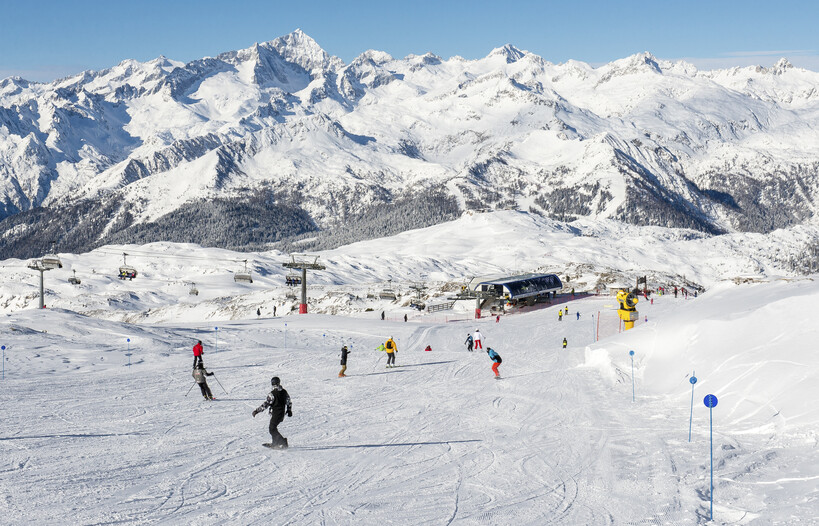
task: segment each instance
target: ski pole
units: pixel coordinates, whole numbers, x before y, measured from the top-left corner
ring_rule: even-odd
[[[216,377],[214,373],[214,378],[226,394],[228,394],[227,392],[219,381],[217,377]]]
[[[186,398],[187,396],[192,389],[195,384],[196,386],[196,382],[194,382],[189,389],[185,396]]]

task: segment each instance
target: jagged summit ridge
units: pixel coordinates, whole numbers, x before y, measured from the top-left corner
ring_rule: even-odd
[[[266,206],[286,207],[300,227],[329,228],[344,221],[363,221],[370,208],[398,202],[434,202],[446,217],[466,208],[520,208],[561,220],[608,217],[639,224],[693,228],[708,232],[747,230],[764,232],[808,222],[816,217],[819,128],[819,74],[790,66],[785,60],[770,69],[742,68],[701,72],[685,62],[667,62],[645,51],[595,68],[576,60],[557,65],[507,44],[476,60],[445,59],[432,53],[397,58],[371,49],[347,64],[325,52],[317,42],[298,29],[287,36],[182,64],[162,56],[144,63],[128,59],[115,66],[40,85],[13,78],[0,81],[0,217],[8,218],[0,236],[23,247],[27,212],[44,205],[56,216],[69,210],[92,209],[103,216],[82,242],[92,244],[119,231],[124,238],[135,230],[184,234],[179,214],[198,203],[231,198],[246,203],[267,194]],[[286,227],[274,239],[288,236]]]

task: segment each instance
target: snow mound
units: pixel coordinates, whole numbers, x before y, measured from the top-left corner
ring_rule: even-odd
[[[819,410],[815,404],[815,387],[819,378],[819,358],[814,343],[819,337],[819,282],[812,278],[768,281],[737,286],[727,281],[693,301],[689,301],[668,316],[606,341],[601,341],[587,347],[585,366],[599,368],[607,379],[613,380],[630,374],[629,350],[635,350],[635,375],[638,391],[645,395],[664,397],[681,397],[681,403],[691,397],[690,375],[696,371],[695,404],[702,405],[705,394],[712,393],[718,397],[720,416],[734,432],[783,432],[818,425]],[[637,309],[648,309],[642,302]]]

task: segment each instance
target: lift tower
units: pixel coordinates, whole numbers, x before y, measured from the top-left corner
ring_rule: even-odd
[[[56,242],[52,241],[52,253],[46,255],[39,259],[35,259],[30,261],[27,266],[29,268],[40,272],[40,280],[39,291],[40,289],[39,306],[40,309],[44,308],[44,272],[46,271],[63,267],[60,259],[56,254]]]
[[[301,302],[299,308],[299,314],[303,314],[307,313],[307,270],[324,270],[326,267],[322,264],[318,263],[318,256],[303,254],[291,254],[291,261],[283,263],[283,267],[291,269],[300,269],[302,273],[301,280]]]
[[[456,296],[448,298],[459,300],[474,299],[476,300],[475,313],[475,319],[481,319],[481,305],[484,300],[489,299],[495,300],[500,297],[494,290],[481,291],[468,289],[468,287],[462,287],[462,289]]]

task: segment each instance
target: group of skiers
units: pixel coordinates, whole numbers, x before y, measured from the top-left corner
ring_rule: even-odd
[[[467,351],[473,352],[473,349],[483,349],[482,340],[483,342],[483,336],[478,328],[473,334],[468,334],[464,343],[467,347]],[[489,346],[486,350],[489,357],[493,361],[492,370],[496,379],[500,379],[498,368],[502,362],[502,359],[498,353]]]
[[[292,405],[288,392],[282,387],[279,377],[272,377],[271,382],[271,390],[266,399],[259,407],[252,412],[253,417],[267,409],[270,415],[269,431],[271,435],[271,443],[263,445],[272,448],[284,449],[288,447],[287,439],[282,436],[278,430],[278,425],[283,421],[285,414],[292,418]],[[206,376],[214,376],[214,373],[206,371],[203,362],[203,346],[200,339],[193,347],[194,360],[192,376],[199,387],[205,400],[215,400],[206,380]],[[347,376],[343,374],[346,369],[346,355],[347,347],[343,346],[342,371],[338,376]]]
[[[251,413],[253,417],[267,409],[270,416],[269,431],[272,443],[263,445],[272,448],[288,448],[288,443],[278,430],[278,426],[284,420],[284,416],[292,417],[292,404],[288,393],[282,386],[279,377],[272,377],[271,382],[271,390],[264,402]],[[203,347],[200,339],[193,347],[194,358],[192,375],[195,381],[199,386],[203,396],[207,400],[215,400],[205,378],[215,374],[206,370],[203,363]],[[387,353],[387,368],[395,367],[395,357],[398,351],[398,347],[394,339],[390,336],[385,343],[378,345],[377,350]],[[483,349],[483,336],[478,328],[472,334],[468,334],[465,343],[469,352],[475,349]],[[486,351],[492,363],[491,368],[494,374],[495,379],[500,379],[499,367],[502,363],[502,357],[493,349],[487,346]],[[351,352],[347,346],[343,345],[341,349],[341,369],[337,376],[346,377],[348,356]],[[563,338],[563,349],[567,347],[567,339]],[[431,351],[431,347],[427,346],[424,351]],[[562,320],[563,309],[559,315]]]

